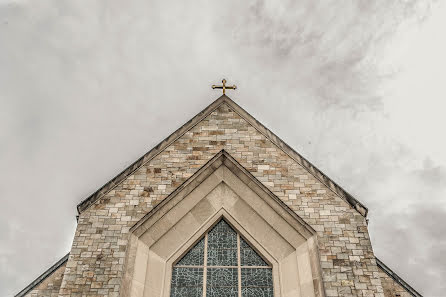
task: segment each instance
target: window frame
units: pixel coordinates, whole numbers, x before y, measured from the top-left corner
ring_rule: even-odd
[[[226,268],[237,269],[237,275],[238,279],[237,284],[238,297],[242,297],[242,269],[269,269],[271,272],[272,285],[271,285],[273,296],[275,296],[274,273],[273,266],[270,261],[259,252],[250,241],[243,236],[241,234],[230,222],[223,217],[219,217],[205,232],[204,235],[202,235],[190,246],[172,263],[171,270],[171,278],[175,267],[176,268],[202,268],[203,270],[202,282],[203,288],[202,296],[207,297],[207,273],[208,268]],[[237,266],[208,265],[208,235],[216,225],[223,221],[236,233],[237,239]],[[266,266],[242,266],[241,259],[241,242],[242,238],[249,246],[266,264]],[[193,248],[204,238],[204,245],[203,252],[204,254],[203,265],[177,265],[187,254]],[[170,291],[172,290],[172,285],[170,281]],[[171,292],[168,294],[171,295]]]

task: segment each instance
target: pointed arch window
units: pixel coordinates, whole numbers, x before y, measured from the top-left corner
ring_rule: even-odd
[[[171,290],[170,297],[273,297],[272,267],[252,248],[250,244],[222,218],[218,223],[181,258],[175,263],[172,271]]]

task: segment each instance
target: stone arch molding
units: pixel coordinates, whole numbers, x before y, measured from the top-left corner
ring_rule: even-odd
[[[317,242],[315,231],[239,164],[226,151],[221,151],[193,176],[131,228],[129,246],[127,250],[125,268],[121,289],[121,297],[168,297],[170,293],[170,283],[173,263],[183,255],[199,240],[204,233],[223,217],[261,254],[273,265],[274,297],[324,296]]]

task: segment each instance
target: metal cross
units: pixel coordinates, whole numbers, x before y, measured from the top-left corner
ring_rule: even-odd
[[[222,84],[221,86],[217,85],[212,85],[212,89],[222,89],[223,91],[223,95],[225,94],[225,90],[227,89],[231,89],[235,90],[237,88],[236,85],[230,86],[226,86],[226,79],[224,79],[222,80]]]

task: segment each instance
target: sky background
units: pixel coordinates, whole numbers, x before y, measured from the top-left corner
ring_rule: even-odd
[[[238,86],[237,91],[228,91],[230,97],[369,208],[369,228],[375,254],[401,277],[425,296],[444,296],[446,288],[446,138],[444,134],[446,125],[446,55],[446,1],[414,0],[396,0],[318,1],[314,0],[272,1],[189,1],[45,0],[0,0],[0,296],[10,296],[18,292],[69,251],[76,226],[76,205],[217,98],[222,91],[211,90],[210,85],[224,78]]]

